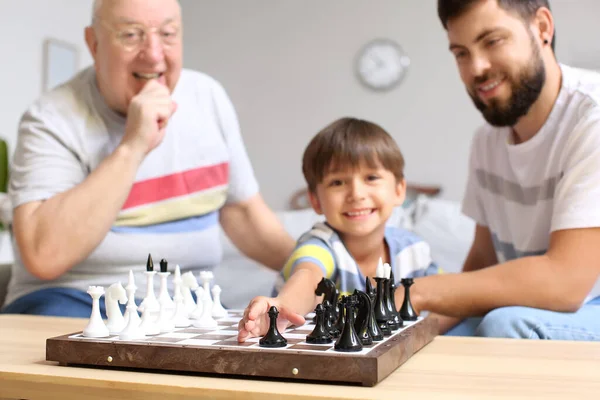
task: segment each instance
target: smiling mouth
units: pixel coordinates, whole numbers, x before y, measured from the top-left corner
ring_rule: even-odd
[[[134,71],[133,76],[137,79],[145,80],[158,79],[163,76],[164,73],[163,72],[153,73],[139,73],[135,72]]]
[[[376,209],[368,208],[370,209],[365,209],[354,211],[344,212],[343,215],[353,218],[358,217],[364,216],[372,214],[375,210]]]
[[[477,87],[477,91],[481,94],[485,95],[491,92],[495,89],[502,83],[503,83],[505,79],[504,78],[500,78],[493,81],[489,82],[484,85],[478,85]]]

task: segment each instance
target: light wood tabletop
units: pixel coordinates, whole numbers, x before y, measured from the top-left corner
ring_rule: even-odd
[[[0,398],[21,399],[112,399],[121,398],[145,400],[195,399],[202,398],[222,399],[229,398],[260,399],[372,399],[387,398],[420,399],[497,399],[501,398],[600,399],[600,343],[586,342],[561,342],[468,338],[438,337],[384,380],[372,388],[351,386],[210,377],[181,374],[142,372],[63,366],[45,360],[45,339],[82,330],[88,320],[44,317],[0,315]]]

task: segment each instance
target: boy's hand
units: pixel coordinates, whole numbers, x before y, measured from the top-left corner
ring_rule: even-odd
[[[260,296],[253,299],[245,310],[244,315],[238,326],[238,341],[243,342],[252,337],[263,336],[268,330],[270,323],[268,312],[271,306],[275,306],[279,313],[277,320],[277,327],[280,332],[284,331],[290,323],[294,325],[301,325],[305,323],[304,317],[291,310],[281,303],[279,299]]]

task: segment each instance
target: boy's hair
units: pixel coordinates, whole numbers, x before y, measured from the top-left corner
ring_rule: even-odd
[[[536,13],[539,8],[544,7],[550,9],[549,0],[496,0],[498,5],[503,9],[509,12],[516,12],[521,18],[525,22],[529,21]],[[438,0],[438,15],[443,26],[447,31],[447,25],[450,20],[461,15],[477,3],[484,0]],[[551,45],[553,52],[555,48],[556,34],[555,32]]]
[[[354,118],[341,118],[321,130],[310,142],[304,152],[302,170],[310,192],[314,193],[317,185],[321,182],[328,173],[343,170],[347,168],[357,169],[361,162],[365,162],[369,167],[374,168],[382,167],[393,173],[397,181],[403,180],[404,159],[400,150],[393,138],[380,126],[371,122]]]

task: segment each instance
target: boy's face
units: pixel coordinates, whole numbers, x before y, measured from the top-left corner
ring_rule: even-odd
[[[450,44],[450,49],[454,56],[462,79],[473,102],[490,124],[498,126],[513,126],[526,113],[539,96],[545,81],[545,69],[538,42],[535,38],[541,34],[535,22],[525,23],[519,16],[505,10],[499,6],[496,0],[486,0],[473,6],[463,14],[448,22],[448,37]]]
[[[322,182],[317,185],[315,192],[309,194],[311,204],[316,212],[325,216],[328,223],[344,237],[365,237],[383,229],[395,206],[402,204],[405,196],[405,180],[397,182],[393,173],[381,167],[371,168],[363,163],[355,170],[350,169],[326,174]]]

